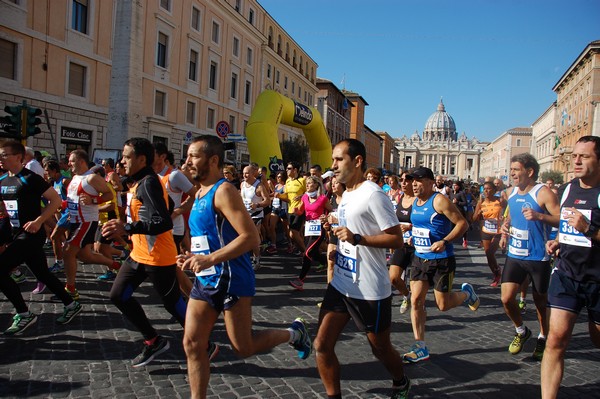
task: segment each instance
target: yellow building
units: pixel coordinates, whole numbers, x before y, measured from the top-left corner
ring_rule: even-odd
[[[41,134],[27,140],[32,147],[63,155],[76,148],[83,148],[92,154],[96,150],[119,150],[128,137],[145,137],[154,142],[165,142],[178,160],[184,157],[191,138],[199,134],[214,134],[217,123],[224,120],[230,127],[230,133],[243,134],[256,97],[265,88],[272,88],[302,104],[313,105],[316,93],[316,64],[255,0],[201,1],[197,0],[115,1],[85,0],[15,0],[0,2],[0,108],[26,100],[29,104],[47,110],[53,135],[44,124]],[[236,162],[245,163],[250,160],[241,143]],[[302,132],[282,126],[281,139]]]
[[[490,177],[499,178],[503,180],[505,184],[510,183],[510,161],[513,155],[530,152],[532,139],[532,128],[526,127],[515,127],[504,132],[490,143],[486,147],[481,156],[481,178]]]
[[[567,181],[573,178],[573,167],[570,155],[577,140],[581,137],[587,135],[600,136],[600,39],[588,44],[582,52],[553,87],[553,91],[557,93],[556,110],[556,119],[557,149],[554,155],[554,169],[563,172]]]

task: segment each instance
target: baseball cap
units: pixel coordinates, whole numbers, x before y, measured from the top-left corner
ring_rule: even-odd
[[[324,179],[329,178],[334,176],[334,175],[333,171],[328,171],[324,173],[323,173],[321,177]]]
[[[427,178],[425,179],[435,180],[434,174],[433,173],[431,169],[424,167],[419,167],[415,169],[412,172],[407,175],[408,176],[412,177],[414,179],[420,179]]]

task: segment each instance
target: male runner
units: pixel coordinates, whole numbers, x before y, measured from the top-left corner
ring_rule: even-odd
[[[293,250],[293,255],[302,255],[306,249],[300,232],[302,228],[305,219],[305,215],[300,209],[302,195],[306,192],[306,186],[304,177],[299,177],[299,164],[295,162],[289,162],[286,169],[288,175],[283,194],[275,193],[273,198],[279,198],[283,201],[288,203],[290,241],[290,244],[295,244],[297,249]]]

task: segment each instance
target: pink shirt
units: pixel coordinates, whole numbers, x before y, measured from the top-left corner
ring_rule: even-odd
[[[314,220],[319,218],[324,213],[325,209],[325,205],[328,200],[326,196],[322,195],[317,198],[316,201],[311,203],[307,194],[304,194],[301,199],[304,204],[304,208],[306,216],[306,220]]]

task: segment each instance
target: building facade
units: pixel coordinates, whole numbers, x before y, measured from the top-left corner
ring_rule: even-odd
[[[177,160],[184,158],[192,137],[201,134],[214,134],[217,123],[222,120],[229,125],[230,133],[243,135],[256,97],[265,88],[274,89],[300,103],[313,106],[316,93],[316,64],[255,0],[218,0],[209,2],[196,0],[153,0],[141,2],[86,0],[54,0],[50,2],[27,0],[4,0],[0,5],[0,106],[19,104],[24,100],[30,105],[48,110],[50,130],[44,124],[41,134],[28,139],[30,146],[63,156],[78,147],[92,154],[95,150],[118,151],[128,137],[145,137],[154,142],[164,142],[173,152]],[[235,154],[237,164],[250,161],[242,142]],[[280,139],[296,134],[302,134],[300,130],[281,126]]]
[[[532,128],[526,127],[517,127],[504,132],[492,142],[488,144],[482,153],[481,164],[482,178],[489,177],[499,178],[503,180],[506,185],[510,182],[510,161],[513,155],[530,152],[532,137]]]
[[[350,137],[360,141],[366,146],[366,163],[367,167],[373,167],[378,168],[382,167],[383,139],[365,124],[365,116],[366,106],[369,105],[363,97],[358,93],[346,90],[341,90],[352,104],[350,119]]]
[[[556,109],[556,129],[558,146],[554,158],[554,169],[563,173],[566,181],[573,178],[571,155],[574,145],[579,138],[586,135],[593,135],[600,136],[600,39],[589,43],[586,47],[558,81],[552,89],[557,94]]]
[[[535,156],[540,166],[540,173],[552,170],[554,166],[554,156],[557,150],[558,142],[556,132],[556,101],[532,124],[531,154]]]
[[[332,145],[334,145],[344,139],[350,138],[350,118],[354,105],[344,94],[333,82],[325,79],[317,78],[317,84],[318,90],[316,105],[315,107],[321,115]]]
[[[380,137],[381,137],[383,146],[382,151],[382,163],[381,167],[386,171],[388,171],[394,174],[399,174],[399,170],[400,166],[399,157],[398,151],[396,147],[394,138],[390,136],[387,132],[377,132]]]
[[[395,145],[399,153],[400,167],[405,170],[420,166],[428,167],[438,174],[452,180],[459,180],[477,181],[480,177],[480,159],[481,153],[485,147],[485,143],[480,143],[476,138],[468,139],[464,132],[458,137],[454,120],[446,111],[444,105],[441,100],[436,110],[426,121],[422,136],[417,131],[409,137],[405,136],[396,139]]]

